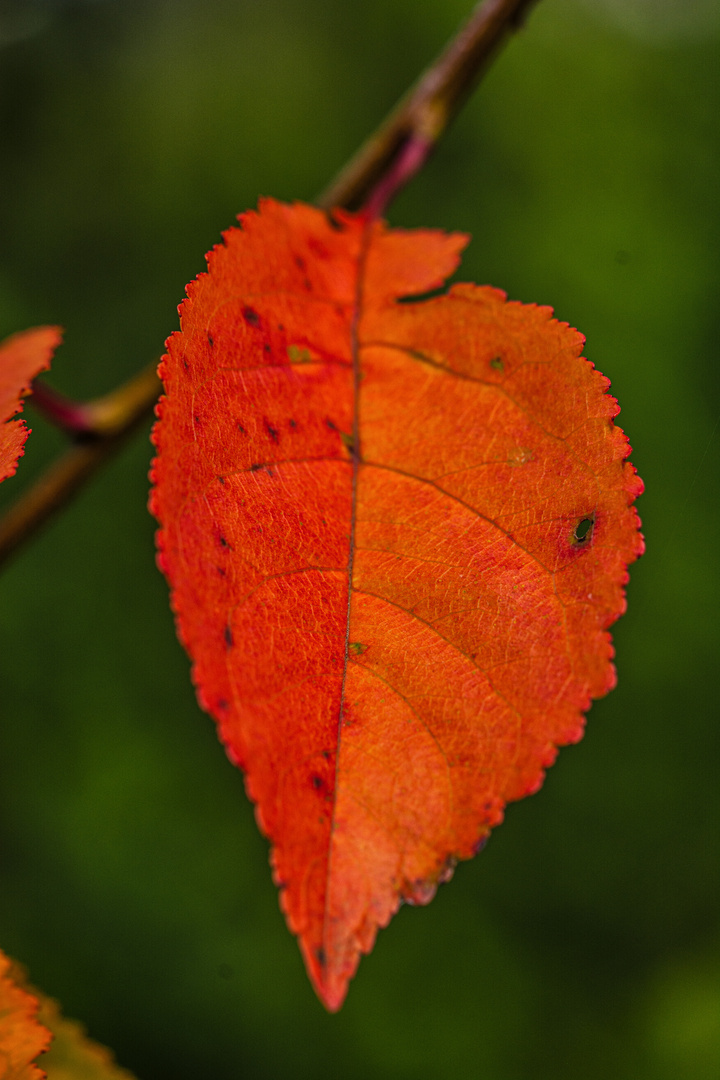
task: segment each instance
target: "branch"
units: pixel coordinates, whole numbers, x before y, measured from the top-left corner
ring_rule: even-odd
[[[161,384],[156,373],[157,363],[153,363],[109,395],[73,407],[86,416],[86,427],[76,427],[75,441],[10,508],[0,522],[0,567],[4,564],[24,541],[32,536],[55,511],[64,506],[102,464],[117,452],[134,430],[152,415],[153,408],[161,390]],[[54,400],[64,406],[67,402],[43,384],[39,397],[45,401]],[[47,406],[43,403],[42,410],[49,413]]]
[[[316,202],[321,207],[364,208],[372,217],[382,213],[390,200],[420,168],[506,37],[518,26],[534,0],[487,0],[477,6],[467,23]],[[51,420],[73,437],[74,443],[15,503],[0,522],[0,565],[6,561],[23,542],[31,537],[54,512],[65,506],[102,463],[115,453],[135,428],[151,413],[162,387],[152,365],[120,388],[90,403],[75,403],[40,383],[34,383],[36,406]]]
[[[377,130],[316,200],[319,206],[329,209],[336,206],[357,210],[369,196],[372,201],[374,191],[405,156],[418,159],[408,171],[401,169],[400,182],[390,193],[385,202],[421,167],[428,154],[462,106],[498,49],[510,32],[519,27],[534,0],[486,0],[476,7],[470,18],[446,48],[401,100]],[[408,144],[417,146],[415,153],[408,153]]]

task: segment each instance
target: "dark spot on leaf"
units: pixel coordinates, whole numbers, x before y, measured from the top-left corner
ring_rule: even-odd
[[[234,642],[232,630],[230,626],[226,625],[224,629],[224,636],[226,644],[228,648],[232,648]]]
[[[228,703],[226,699],[220,698],[217,702],[217,707],[222,710],[226,710],[228,707]]]
[[[341,232],[346,231],[346,226],[336,215],[333,211],[328,211],[325,216],[328,224],[334,231]]]
[[[263,463],[255,463],[250,466],[250,471],[251,471],[255,472],[260,470],[263,469],[264,465]]]
[[[260,318],[257,312],[247,305],[243,310],[242,314],[246,322],[251,325],[257,327],[260,322]]]
[[[595,515],[594,513],[580,519],[574,529],[571,538],[571,542],[577,546],[587,546],[591,541],[594,529]]]
[[[218,476],[217,479],[219,483],[224,485],[227,479],[223,476]]]
[[[224,536],[220,534],[219,539],[220,547],[227,548],[231,548],[231,546]]]
[[[269,353],[271,352],[271,348],[270,344],[266,342],[263,347],[265,353]]]
[[[324,967],[326,963],[326,956],[325,951],[322,947],[318,947],[315,951],[316,957],[320,965]]]
[[[296,265],[301,271],[305,272],[306,268],[306,262],[304,258],[299,255],[295,255],[294,260]]]
[[[194,414],[193,419],[195,424],[199,426],[203,425],[202,424],[201,416],[195,415]]]
[[[322,757],[323,756],[325,760],[329,760],[331,756],[330,752],[328,750],[324,750],[322,753]]]
[[[311,779],[312,784],[315,789],[318,790],[323,786],[323,781],[321,777],[317,775],[313,775]]]
[[[267,419],[264,420],[266,430],[271,440],[276,443],[279,441],[279,431],[271,425]]]
[[[490,367],[498,371],[503,372],[504,370],[504,364],[502,358],[498,356],[496,356],[490,360]]]
[[[355,449],[355,444],[353,436],[345,433],[341,433],[341,440],[344,446],[348,453],[353,457]]]
[[[326,417],[325,423],[328,428],[333,431],[338,431],[337,425],[330,419]]]
[[[209,332],[207,335],[207,339],[209,344],[212,349],[214,345],[214,341]]]
[[[297,429],[297,423],[294,419],[290,419],[289,422],[289,426],[292,430]]]
[[[238,421],[236,424],[237,428],[242,434],[246,434],[246,430],[242,424]]]
[[[348,648],[349,652],[354,655],[360,655],[367,650],[368,645],[360,642],[350,642]]]
[[[285,331],[285,328],[283,324],[279,323],[278,322],[277,327],[278,331],[283,332]]]
[[[226,576],[226,572],[224,568],[217,565],[216,569],[218,573],[221,577],[225,577]]]

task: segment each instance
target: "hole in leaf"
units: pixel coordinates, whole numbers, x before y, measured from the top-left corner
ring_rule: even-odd
[[[572,542],[579,545],[587,545],[591,541],[595,519],[594,513],[580,519],[572,533]]]

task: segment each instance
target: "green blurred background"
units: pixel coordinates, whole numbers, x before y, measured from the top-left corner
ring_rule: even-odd
[[[193,694],[153,552],[153,523],[147,513],[148,428],[11,565],[0,580],[0,944],[143,1080],[266,1078],[476,1078],[480,1080],[714,1080],[720,1057],[720,942],[718,932],[718,712],[720,375],[719,338],[720,9],[714,0],[541,0],[523,33],[508,46],[424,172],[390,210],[392,223],[458,228],[474,235],[460,277],[503,287],[513,298],[546,303],[588,336],[587,354],[611,380],[647,491],[640,504],[649,552],[632,570],[628,614],[615,629],[620,686],[592,709],[585,741],[562,752],[540,795],[512,807],[481,857],[461,867],[428,908],[402,910],[362,964],[342,1013],[330,1018],[313,997],[295,942],[284,926],[250,804]],[[68,330],[49,381],[79,398],[107,391],[161,351],[187,281],[204,267],[203,254],[258,195],[312,199],[470,11],[468,0],[5,0],[0,3],[0,335],[38,323],[59,322]],[[18,474],[0,493],[6,505],[63,443],[27,406],[34,431]]]

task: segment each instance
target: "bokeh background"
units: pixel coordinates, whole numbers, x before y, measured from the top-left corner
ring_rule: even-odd
[[[718,934],[718,714],[720,374],[719,355],[720,10],[714,0],[541,0],[523,32],[510,43],[427,167],[389,212],[393,224],[441,226],[474,234],[460,277],[503,287],[513,298],[546,303],[588,336],[587,354],[611,379],[647,490],[640,504],[649,552],[632,570],[628,613],[616,627],[619,688],[592,707],[585,741],[562,752],[539,795],[513,806],[480,858],[461,867],[428,908],[403,908],[364,961],[341,1014],[330,1018],[316,1002],[281,914],[250,804],[194,696],[154,559],[152,522],[146,511],[149,424],[58,519],[21,552],[0,580],[0,944],[143,1080],[356,1078],[518,1080],[714,1080],[720,1055],[720,942]],[[0,5],[0,335],[42,322],[62,323],[67,332],[49,381],[78,398],[105,392],[153,358],[177,323],[176,306],[221,230],[261,194],[312,200],[469,12],[470,0],[1,0]],[[5,504],[33,479],[63,442],[27,405],[34,431],[18,474],[0,493]]]

